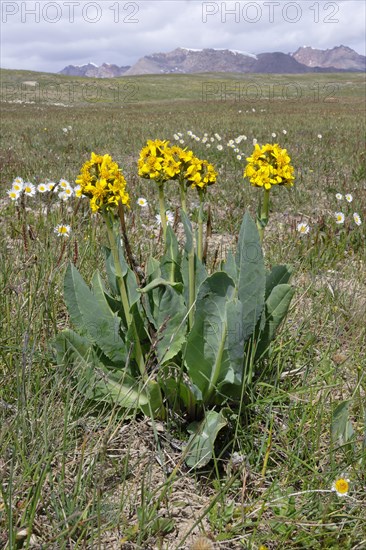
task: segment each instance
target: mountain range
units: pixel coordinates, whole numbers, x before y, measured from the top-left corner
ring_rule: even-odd
[[[317,72],[361,72],[366,70],[366,57],[359,54],[347,46],[341,45],[331,49],[321,50],[306,46],[298,48],[296,52],[286,54],[281,52],[263,53],[257,55],[237,50],[208,48],[202,49],[177,48],[167,53],[156,53],[142,57],[133,66],[120,66],[104,63],[100,67],[90,62],[85,65],[79,66],[69,65],[59,73],[71,76],[80,76],[102,78],[150,74],[183,74],[213,72],[248,73],[266,73],[289,74]]]

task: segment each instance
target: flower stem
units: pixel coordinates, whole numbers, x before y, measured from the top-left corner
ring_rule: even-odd
[[[264,233],[265,227],[266,227],[268,223],[269,211],[269,202],[270,192],[269,188],[264,190],[264,195],[263,202],[261,208],[260,215],[257,219],[257,226],[260,238],[260,243],[262,244],[263,243]]]
[[[184,179],[180,181],[179,180],[180,190],[180,197],[182,210],[187,214],[186,197],[186,185]]]
[[[193,325],[194,314],[194,310],[193,306],[195,299],[195,258],[194,247],[192,244],[192,247],[188,254],[189,281],[189,298],[188,311],[189,309],[188,318],[189,330],[191,330]]]
[[[126,320],[127,326],[131,326],[133,333],[135,344],[135,354],[141,376],[145,378],[146,374],[145,369],[145,364],[141,347],[134,319],[130,312],[130,307],[126,285],[123,275],[119,259],[118,249],[115,236],[113,229],[113,220],[110,214],[106,213],[102,215],[106,223],[107,231],[115,268],[116,275],[122,304]]]
[[[202,261],[203,253],[203,218],[204,196],[204,190],[200,189],[198,190],[200,203],[198,217],[198,234],[197,251],[197,255],[199,260]]]
[[[166,236],[167,225],[166,214],[166,210],[164,194],[164,185],[165,184],[161,183],[158,185],[159,203],[160,215],[161,219],[161,223],[163,231],[164,240],[165,242]]]

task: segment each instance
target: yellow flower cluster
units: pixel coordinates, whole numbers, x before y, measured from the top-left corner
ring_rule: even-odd
[[[273,185],[279,185],[292,186],[294,179],[294,169],[291,163],[291,159],[286,150],[281,148],[278,144],[267,144],[260,147],[257,143],[252,155],[246,159],[248,162],[244,172],[244,177],[249,178],[252,186],[263,187],[268,190]]]
[[[159,184],[169,180],[182,179],[186,180],[187,185],[197,186],[203,188],[211,184],[215,183],[217,175],[212,165],[206,161],[195,157],[192,151],[180,148],[179,146],[169,146],[169,141],[153,140],[148,140],[146,146],[141,150],[138,162],[138,173],[140,177],[156,180]]]
[[[90,205],[93,212],[97,212],[104,207],[107,208],[118,205],[119,201],[123,204],[129,205],[129,196],[125,189],[126,185],[125,179],[121,172],[117,163],[113,161],[110,155],[106,154],[104,156],[91,153],[91,158],[82,166],[80,175],[77,177],[76,182],[81,188],[81,193],[90,198]]]

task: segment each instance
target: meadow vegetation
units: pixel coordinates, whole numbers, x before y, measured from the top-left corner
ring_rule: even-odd
[[[1,253],[0,440],[0,547],[13,548],[238,549],[361,549],[366,547],[366,331],[365,327],[366,291],[366,180],[364,75],[354,73],[299,75],[168,75],[99,80],[1,70],[0,225]],[[291,264],[296,294],[268,359],[273,375],[253,383],[251,400],[239,411],[232,409],[229,428],[219,434],[215,456],[203,469],[188,469],[181,457],[187,437],[184,420],[172,414],[162,421],[131,414],[115,406],[95,405],[77,391],[78,372],[57,363],[53,345],[56,335],[70,324],[63,296],[63,281],[68,264],[72,261],[88,283],[95,269],[104,270],[103,244],[108,240],[102,218],[91,214],[87,200],[73,196],[64,201],[51,191],[20,196],[14,201],[7,194],[16,176],[37,186],[64,179],[74,187],[81,166],[93,153],[110,154],[122,169],[132,206],[126,215],[127,232],[136,258],[144,268],[150,255],[162,254],[162,235],[156,220],[159,208],[155,182],[137,177],[138,154],[148,139],[166,139],[210,161],[218,172],[217,183],[208,189],[212,233],[208,241],[207,270],[215,270],[236,242],[245,210],[255,216],[261,189],[253,188],[243,176],[247,158],[253,153],[253,139],[260,143],[278,143],[290,153],[296,175],[292,189],[272,188],[270,216],[263,243],[266,266]],[[175,183],[166,187],[166,200],[179,232],[179,193]],[[195,223],[199,212],[198,196],[188,192],[188,212]],[[68,237],[54,231],[59,226],[69,226]],[[346,490],[333,483],[340,479],[348,480]]]

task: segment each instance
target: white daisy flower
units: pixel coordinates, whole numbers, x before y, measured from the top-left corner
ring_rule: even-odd
[[[220,144],[217,145],[217,150],[222,151],[223,150],[223,146]]]
[[[350,203],[353,201],[353,198],[351,194],[346,194],[345,197],[346,201]]]
[[[66,127],[61,129],[63,130],[62,131],[66,134],[68,133],[68,128]]]
[[[322,134],[318,134],[317,137],[320,139],[322,139]]]
[[[41,193],[45,193],[46,192],[50,190],[48,189],[46,184],[44,183],[40,183],[37,187],[37,191]]]
[[[210,141],[212,144],[215,140],[214,137],[210,137]]]
[[[343,199],[343,195],[340,193],[336,193],[335,197],[336,197],[337,200],[341,200]]]
[[[206,143],[206,147],[209,148],[211,147],[211,144],[210,143]]]
[[[306,223],[302,222],[298,224],[297,225],[297,231],[301,234],[305,234],[309,233],[310,229],[309,225]]]
[[[179,137],[177,134],[174,134],[173,137],[176,141],[179,141],[180,138]]]
[[[52,191],[55,188],[56,184],[55,182],[49,182],[46,184],[48,191]]]
[[[167,224],[172,225],[174,221],[174,213],[169,210],[167,210],[166,213],[166,220]],[[158,225],[161,225],[161,218],[160,214],[158,214],[155,216]]]
[[[276,137],[276,133],[274,132],[272,132],[271,135],[272,138],[275,138]]]
[[[67,127],[70,132],[72,130],[72,126],[70,125]]]
[[[220,141],[221,141],[222,138],[221,137],[218,133],[215,133],[214,135],[217,140]]]
[[[239,153],[239,149],[238,148],[234,148],[234,152],[237,153]]]
[[[354,221],[357,226],[360,226],[362,222],[360,217],[358,213],[355,212],[353,215],[353,217]]]
[[[193,132],[189,130],[188,132],[187,130],[187,134],[188,136],[192,136],[193,134]]]
[[[253,140],[253,145],[254,147],[257,143],[257,139],[255,137]]]
[[[58,186],[64,190],[70,188],[70,183],[66,180],[64,179],[60,179]]]
[[[12,185],[12,189],[15,191],[21,192],[22,191],[24,186],[24,182],[22,178],[18,177],[14,179]]]
[[[287,130],[283,129],[285,130],[282,130],[282,133],[285,135],[287,135]]]
[[[239,159],[239,161],[242,160],[242,157],[239,153],[236,157],[238,161]]]
[[[206,143],[207,141],[207,136],[204,136],[202,139],[202,143]]]
[[[252,112],[256,112],[256,109],[254,108],[252,108]]]
[[[72,196],[74,192],[72,188],[71,187],[71,186],[63,190],[63,192],[67,197],[71,197]]]
[[[18,199],[20,195],[20,191],[18,191],[14,189],[9,189],[11,190],[7,190],[8,197],[13,201],[19,200]]]
[[[58,193],[58,198],[63,201],[65,202],[69,199],[69,195],[64,191],[62,191]]]
[[[55,233],[60,237],[69,237],[71,231],[71,227],[69,225],[59,224],[54,229],[54,233]]]
[[[184,140],[183,139],[179,139],[179,143],[182,144],[184,144]]]
[[[200,140],[199,136],[196,136],[194,137],[195,141],[199,142]]]
[[[345,217],[343,213],[341,212],[337,212],[335,213],[336,223],[339,224],[343,224],[345,219]]]
[[[139,197],[136,202],[137,202],[138,205],[143,208],[148,206],[148,203],[146,199],[142,197]]]
[[[25,181],[23,189],[24,193],[25,194],[29,196],[33,196],[36,194],[36,190],[35,186],[32,183],[26,182]]]
[[[332,485],[331,489],[336,492],[339,497],[343,497],[348,495],[349,490],[349,486],[350,480],[344,476],[344,473],[340,478],[336,479]]]

